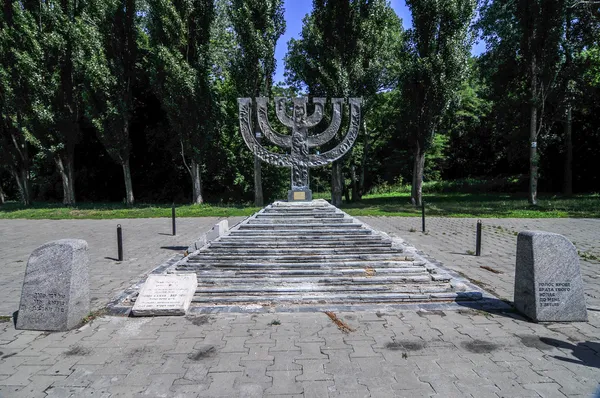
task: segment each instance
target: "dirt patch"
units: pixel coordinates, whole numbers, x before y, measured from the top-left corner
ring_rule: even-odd
[[[417,311],[417,313],[420,317],[435,316],[445,317],[447,315],[443,312],[445,311],[437,310],[429,310],[425,311]]]
[[[488,342],[480,340],[475,340],[468,342],[463,342],[462,345],[465,349],[473,353],[489,353],[497,350],[499,346],[495,344]]]
[[[216,350],[214,346],[206,346],[193,353],[188,354],[188,359],[195,360],[193,361],[198,361],[212,357],[216,354]]]
[[[188,317],[186,318],[193,324],[197,326],[200,326],[209,323],[209,321],[212,319],[207,315],[200,315],[202,316]]]
[[[425,347],[424,343],[416,341],[395,341],[386,343],[385,348],[392,351],[417,351],[421,350]]]
[[[71,346],[70,349],[65,352],[64,353],[65,356],[85,356],[89,355],[92,351],[91,349],[77,345],[73,346]]]
[[[483,316],[490,315],[486,312],[481,310],[471,309],[458,309],[457,312],[458,314],[468,316]]]

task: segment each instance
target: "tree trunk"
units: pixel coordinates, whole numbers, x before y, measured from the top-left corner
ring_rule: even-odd
[[[537,108],[535,104],[531,104],[531,108],[530,110],[531,114],[530,127],[530,159],[529,192],[529,203],[533,205],[537,205],[537,196],[538,174],[538,158],[536,137],[537,117]]]
[[[126,203],[128,206],[134,204],[134,196],[131,176],[129,158],[126,158],[121,164],[123,169],[125,186],[126,192]]]
[[[536,56],[534,55],[531,60],[530,67],[531,78],[530,87],[530,102],[530,156],[529,179],[529,203],[533,205],[537,204],[538,167],[537,150],[537,123],[538,112],[537,71]]]
[[[425,159],[425,152],[419,143],[417,142],[414,149],[414,160],[412,178],[411,197],[411,201],[413,205],[418,206],[422,206],[422,190],[423,178]]]
[[[254,177],[255,199],[255,206],[260,207],[264,206],[264,202],[262,184],[262,171],[261,160],[256,156],[254,156]]]
[[[190,165],[190,175],[192,180],[193,192],[193,198],[192,202],[195,204],[203,204],[202,183],[200,168],[200,164],[193,159],[192,158]]]
[[[55,158],[56,163],[60,174],[61,174],[63,189],[63,204],[67,205],[71,205],[75,204],[74,179],[74,164],[73,157],[69,154],[65,154],[65,160],[61,155],[57,154]]]
[[[29,173],[27,169],[22,168],[18,170],[16,169],[11,170],[14,177],[18,187],[22,202],[25,206],[29,206],[31,203],[31,191],[30,186]]]
[[[565,163],[564,184],[563,193],[567,196],[571,196],[573,192],[572,169],[573,148],[572,143],[572,107],[570,101],[567,105],[566,115],[565,132]]]
[[[363,128],[364,132],[363,141],[363,153],[359,178],[358,189],[358,200],[361,200],[365,192],[365,181],[366,169],[368,157],[369,146],[366,121],[363,117]]]
[[[0,205],[3,205],[5,202],[5,194],[1,186],[0,187]]]
[[[342,174],[342,165],[341,160],[337,160],[332,163],[332,169],[331,192],[331,204],[337,207],[341,206],[342,202],[343,187]]]
[[[563,194],[566,196],[571,196],[573,192],[572,185],[572,104],[571,80],[567,80],[566,95],[566,122],[564,127],[565,129],[565,166],[563,186]],[[566,73],[571,73],[572,55],[572,48],[570,40],[571,34],[571,7],[567,7],[565,16],[566,20],[565,31],[565,39],[564,43],[566,59],[565,66]]]
[[[351,190],[352,188],[351,197],[351,201],[356,203],[359,199],[358,184],[356,173],[356,166],[352,165],[351,168]]]

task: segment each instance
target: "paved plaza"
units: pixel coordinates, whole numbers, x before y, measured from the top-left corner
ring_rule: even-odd
[[[487,312],[467,307],[434,311],[391,309],[383,305],[371,311],[337,313],[339,325],[323,313],[206,314],[183,317],[128,318],[104,315],[74,331],[54,333],[15,330],[11,320],[4,318],[0,324],[0,397],[432,397],[592,397],[599,392],[600,370],[600,264],[592,259],[581,261],[589,318],[587,323],[531,323],[512,311]],[[183,249],[220,219],[214,218],[178,219],[178,236],[170,236],[170,219],[37,221],[7,220],[0,221],[0,315],[9,315],[18,309],[20,289],[28,256],[36,247],[48,241],[63,238],[82,238],[89,243],[92,308],[101,309],[124,289],[144,278],[152,269]],[[475,219],[427,218],[426,234],[422,232],[419,218],[361,217],[361,221],[415,246],[430,258],[463,275],[502,299],[512,301],[517,231],[535,229],[564,234],[589,258],[600,257],[600,219],[483,219],[482,255],[475,258]],[[123,225],[125,240],[125,262],[116,262],[116,224]],[[240,221],[230,218],[230,225]]]

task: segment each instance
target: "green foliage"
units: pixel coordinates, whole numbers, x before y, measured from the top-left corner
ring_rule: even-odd
[[[468,76],[468,63],[471,41],[468,29],[474,10],[475,2],[471,0],[442,1],[429,0],[427,1],[408,1],[407,4],[413,16],[413,27],[408,34],[409,39],[407,51],[409,60],[400,78],[403,99],[402,103],[403,109],[401,120],[407,131],[409,141],[426,151],[452,101],[456,99],[456,95],[462,83]]]
[[[232,0],[228,10],[237,43],[237,50],[231,62],[232,75],[237,89],[238,95],[246,97],[263,96],[269,96],[273,84],[272,79],[275,70],[276,62],[274,56],[276,42],[285,31],[283,0]]]

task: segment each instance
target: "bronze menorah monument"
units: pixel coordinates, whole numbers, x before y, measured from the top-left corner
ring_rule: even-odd
[[[312,115],[307,115],[307,97],[293,98],[293,116],[289,116],[286,111],[286,97],[275,97],[277,119],[285,126],[292,129],[292,135],[283,135],[274,131],[269,124],[267,106],[269,99],[265,97],[256,97],[256,109],[259,128],[266,137],[277,146],[291,149],[291,154],[282,154],[271,152],[263,147],[252,132],[251,118],[252,112],[252,98],[238,98],[240,128],[244,141],[253,153],[263,161],[278,166],[291,168],[291,189],[288,193],[288,201],[312,201],[312,192],[309,187],[309,168],[326,165],[342,157],[353,145],[359,132],[362,98],[349,98],[350,116],[348,132],[339,144],[334,148],[323,153],[310,154],[309,149],[324,145],[334,137],[340,128],[342,120],[342,107],[345,102],[343,98],[332,98],[333,111],[331,123],[322,133],[315,135],[308,135],[308,129],[314,127],[322,120],[326,98],[312,98],[315,109]]]

